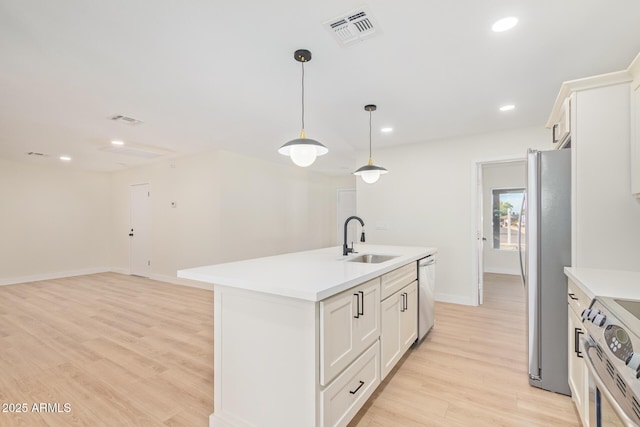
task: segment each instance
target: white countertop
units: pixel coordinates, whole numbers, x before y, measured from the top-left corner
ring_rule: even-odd
[[[431,254],[437,253],[437,248],[358,244],[355,249],[360,253],[343,256],[341,246],[253,259],[181,270],[176,273],[178,277],[219,285],[312,301],[319,301]],[[346,261],[363,254],[397,255],[398,257],[378,264],[370,264]]]
[[[565,274],[570,278],[584,290],[589,298],[593,298],[597,296],[622,298],[640,300],[640,272],[636,272],[615,270],[607,270],[583,268],[565,267]]]

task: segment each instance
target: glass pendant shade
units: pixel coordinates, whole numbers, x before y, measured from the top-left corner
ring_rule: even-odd
[[[369,150],[370,154],[369,161],[367,165],[361,167],[354,172],[354,175],[361,177],[365,183],[372,184],[378,181],[381,175],[388,173],[388,170],[385,168],[380,166],[374,165],[371,155],[372,151],[371,146],[371,113],[377,109],[376,105],[365,105],[364,109],[369,112]]]
[[[304,63],[311,61],[311,53],[307,50],[301,49],[294,52],[294,57],[302,66],[302,129],[299,138],[290,141],[281,146],[278,151],[281,154],[289,156],[295,165],[302,167],[307,167],[314,163],[317,157],[328,153],[327,147],[315,140],[306,138],[304,127]]]
[[[284,144],[278,151],[281,154],[290,156],[294,164],[301,167],[307,167],[314,163],[318,155],[319,156],[328,153],[327,147],[315,140],[306,138],[303,131],[301,134],[300,138],[292,140]]]
[[[354,174],[361,177],[365,183],[371,184],[377,182],[380,176],[380,175],[388,173],[388,170],[385,168],[380,166],[374,165],[372,160],[370,157],[368,165],[359,168]]]

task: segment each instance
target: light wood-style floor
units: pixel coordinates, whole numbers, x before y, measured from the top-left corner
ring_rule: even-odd
[[[0,403],[27,403],[30,412],[33,403],[49,403],[70,404],[70,413],[32,413],[12,414],[0,412],[0,426],[206,426],[213,407],[213,292],[168,284],[136,277],[108,273],[0,287]]]
[[[71,413],[0,413],[0,426],[206,426],[213,406],[213,294],[209,291],[176,286],[141,278],[107,273],[0,287],[0,403],[35,403],[70,403]],[[485,281],[485,306],[473,307],[436,303],[436,327],[421,346],[409,352],[350,425],[359,427],[406,426],[580,426],[570,398],[530,387],[527,382],[523,291],[516,277],[489,274]]]
[[[436,325],[418,348],[409,350],[391,376],[387,378],[349,426],[362,427],[404,426],[480,427],[513,426],[524,427],[581,426],[571,398],[529,386],[527,376],[526,332],[524,291],[518,276],[487,274],[485,278],[485,298],[483,306],[475,307],[436,302]]]

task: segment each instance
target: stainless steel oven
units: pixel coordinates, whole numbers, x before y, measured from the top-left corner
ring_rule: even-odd
[[[589,427],[612,427],[617,426],[640,427],[640,301],[598,297],[592,301],[589,308],[581,314],[587,334],[580,339],[585,362],[589,372]]]

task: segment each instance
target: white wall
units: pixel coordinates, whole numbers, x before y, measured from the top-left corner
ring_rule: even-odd
[[[336,189],[355,187],[354,176],[333,177],[308,171],[292,165],[281,165],[224,151],[214,151],[118,172],[113,175],[113,243],[112,265],[117,271],[128,272],[129,246],[129,184],[150,182],[152,206],[152,277],[173,281],[179,269],[336,245]],[[171,201],[176,201],[177,208],[171,208]]]
[[[367,240],[372,243],[426,246],[435,246],[439,249],[436,287],[436,296],[438,300],[467,304],[475,304],[477,285],[474,280],[475,246],[475,222],[476,214],[474,205],[477,192],[474,187],[477,162],[507,159],[525,158],[527,148],[551,149],[549,130],[543,126],[400,146],[396,148],[376,149],[373,160],[391,171],[372,186],[357,180],[357,211],[367,224]],[[368,152],[359,155],[358,164],[366,162]]]
[[[0,284],[17,283],[55,277],[61,277],[109,270],[109,237],[111,212],[109,206],[111,190],[109,177],[107,173],[86,172],[73,169],[69,165],[47,166],[24,162],[15,162],[0,159],[0,249]]]
[[[520,275],[520,267],[517,250],[502,250],[493,248],[493,219],[492,192],[494,189],[517,188],[526,188],[526,161],[518,162],[498,163],[486,164],[482,166],[483,202],[483,234],[486,239],[484,246],[484,271],[490,273],[496,273]],[[515,232],[512,237],[514,242],[518,241]]]

